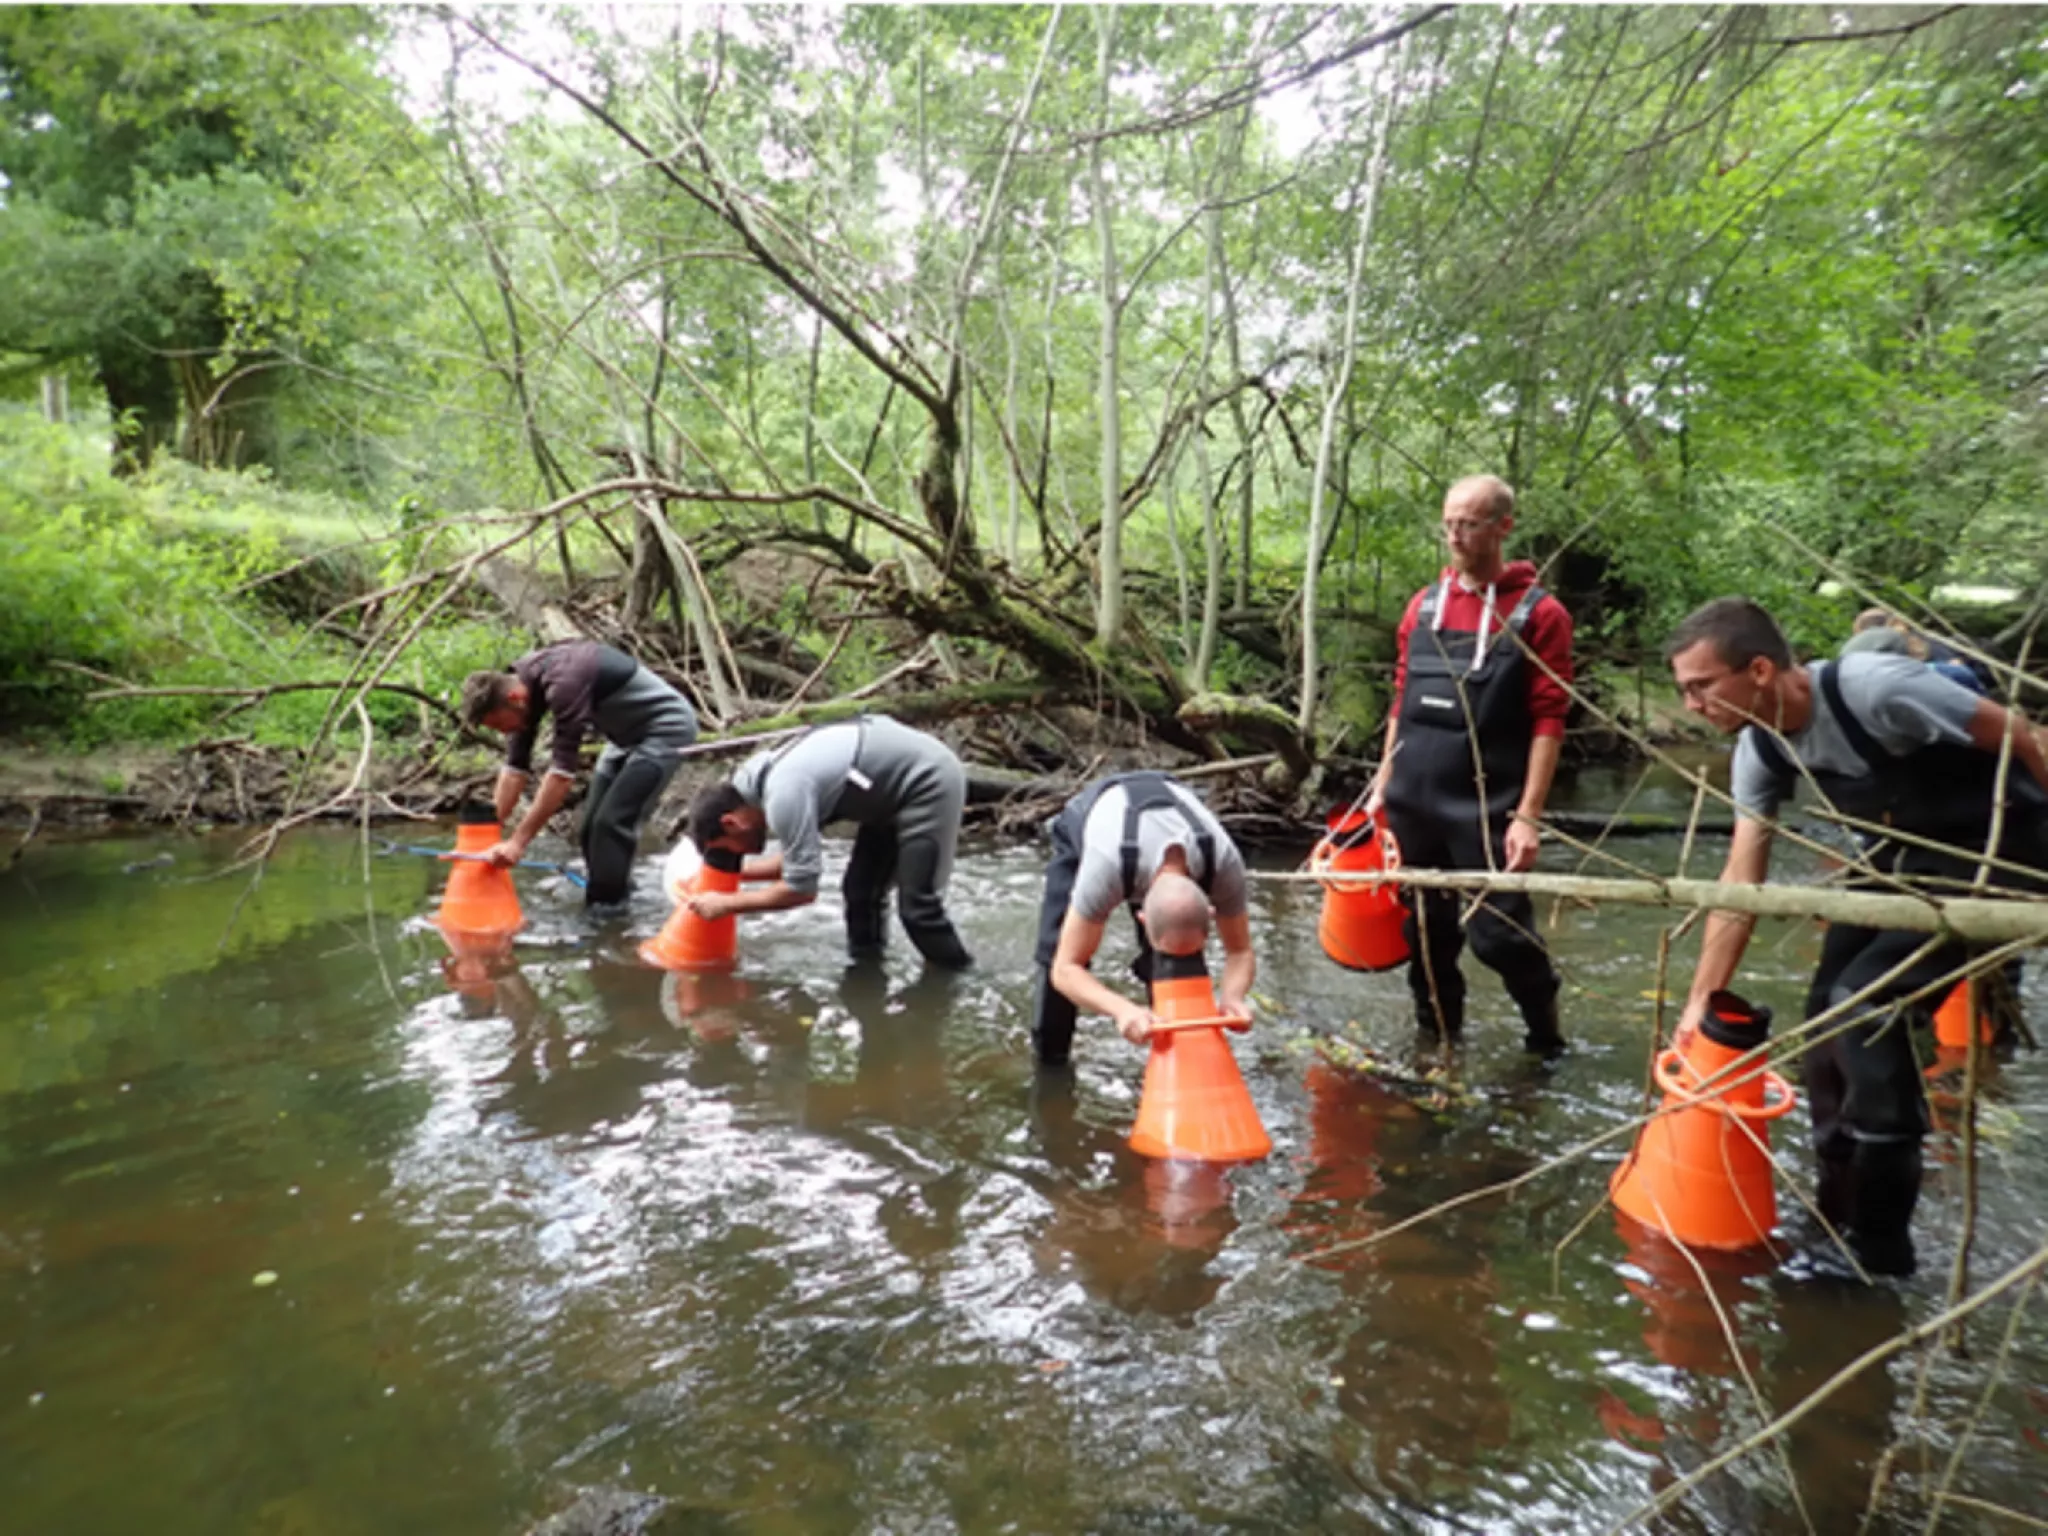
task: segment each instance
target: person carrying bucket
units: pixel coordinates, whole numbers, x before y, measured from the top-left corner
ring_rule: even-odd
[[[1535,583],[1536,567],[1528,561],[1505,562],[1503,548],[1514,522],[1515,494],[1503,480],[1482,474],[1455,482],[1444,499],[1441,525],[1451,558],[1437,581],[1415,593],[1398,628],[1394,689],[1381,766],[1364,808],[1370,817],[1385,816],[1404,864],[1417,869],[1525,871],[1533,866],[1570,700],[1572,621],[1562,605]],[[1557,1003],[1560,981],[1534,925],[1532,901],[1523,894],[1488,894],[1462,928],[1460,893],[1410,891],[1408,977],[1422,1037],[1455,1044],[1464,1031],[1466,988],[1457,960],[1468,936],[1475,956],[1498,973],[1525,1022],[1525,1048],[1546,1057],[1564,1050]]]
[[[1141,919],[1141,905],[1163,875],[1178,876],[1194,895],[1182,908],[1199,903],[1202,943],[1211,917],[1225,953],[1218,1003],[1222,1013],[1250,1019],[1249,994],[1257,971],[1249,925],[1247,884],[1242,856],[1220,823],[1192,791],[1165,773],[1147,770],[1107,776],[1086,786],[1049,822],[1052,856],[1046,876],[1034,962],[1038,973],[1032,1020],[1032,1045],[1039,1064],[1057,1067],[1068,1063],[1080,1008],[1108,1015],[1134,1044],[1149,1038],[1151,1013],[1095,979],[1089,969],[1114,909],[1127,904],[1136,923],[1139,953],[1132,969],[1139,980],[1150,983],[1156,936]]]
[[[1906,657],[1869,652],[1799,667],[1776,620],[1753,600],[1730,596],[1706,604],[1680,623],[1665,649],[1686,707],[1735,742],[1730,790],[1738,819],[1721,881],[1756,885],[1767,876],[1775,816],[1804,779],[1842,815],[1905,835],[1870,837],[1860,845],[1865,873],[1935,892],[1969,887],[1999,824],[1997,885],[2039,890],[2042,882],[2009,869],[2048,870],[2048,763],[2024,719]],[[1802,1059],[1818,1165],[1818,1208],[1869,1274],[1909,1275],[1916,1265],[1909,1222],[1919,1195],[1927,1107],[1910,1036],[1895,1015],[1916,994],[1932,992],[1970,958],[1962,941],[1932,944],[1926,934],[1831,923],[1806,1000],[1807,1018],[1855,1004]],[[1700,1026],[1714,994],[1733,980],[1755,922],[1751,915],[1711,912],[1678,1034],[1681,1049]],[[1798,1268],[1817,1274],[1844,1274],[1838,1253],[1828,1244],[1810,1248]],[[1999,758],[2009,737],[2011,754],[2002,815],[1995,815]]]
[[[624,651],[581,638],[549,645],[519,658],[504,672],[472,672],[462,684],[460,714],[464,724],[506,734],[506,758],[497,780],[494,805],[499,823],[508,821],[530,779],[536,731],[543,716],[554,718],[549,764],[526,815],[509,835],[485,852],[491,863],[505,869],[520,863],[529,844],[565,804],[580,768],[579,752],[586,735],[594,731],[606,740],[585,800],[579,838],[587,869],[586,905],[614,905],[627,899],[640,830],[698,733],[696,713],[681,694]]]
[[[813,728],[782,747],[754,754],[728,779],[699,792],[688,811],[688,835],[706,855],[718,848],[744,855],[743,879],[764,883],[729,893],[697,891],[684,898],[697,915],[711,922],[732,914],[797,908],[816,901],[822,873],[821,829],[833,821],[852,821],[860,827],[842,886],[849,953],[856,959],[879,958],[885,943],[889,895],[893,886],[903,927],[927,962],[945,969],[964,969],[973,963],[943,904],[965,803],[967,775],[958,757],[942,742],[882,714]],[[761,854],[771,835],[780,845],[779,852]]]

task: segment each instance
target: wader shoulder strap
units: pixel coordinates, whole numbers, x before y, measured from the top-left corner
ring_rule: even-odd
[[[1534,607],[1549,594],[1540,586],[1532,583],[1523,593],[1505,622],[1507,627],[1518,632],[1524,627]],[[1432,625],[1438,608],[1441,585],[1439,581],[1425,588],[1422,602],[1417,611],[1416,622],[1418,627],[1428,627]]]
[[[1847,706],[1835,667],[1822,662],[1815,667],[1818,683],[1848,743],[1874,774],[1882,774],[1899,760],[1882,747]]]
[[[1507,628],[1519,632],[1526,623],[1533,609],[1548,594],[1539,586],[1532,583],[1525,591],[1507,619]]]
[[[1180,814],[1191,830],[1202,867],[1197,883],[1206,896],[1211,892],[1216,866],[1214,838],[1187,810],[1169,787],[1163,775],[1144,773],[1133,775],[1122,784],[1126,797],[1126,802],[1119,856],[1123,892],[1135,911],[1139,852],[1138,833],[1139,821],[1144,811],[1165,808]]]
[[[1759,726],[1753,724],[1745,728],[1745,734],[1766,769],[1777,778],[1797,783],[1799,775],[1795,766],[1790,760],[1776,737]]]
[[[756,784],[756,793],[765,804],[767,783],[774,769],[786,756],[827,726],[814,725],[806,728],[773,752],[763,769]],[[862,750],[865,745],[870,716],[864,712],[853,720],[857,728],[855,748],[845,776],[847,782],[862,790],[872,788],[872,781],[859,767]]]

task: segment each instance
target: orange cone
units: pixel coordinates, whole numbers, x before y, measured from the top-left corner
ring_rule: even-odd
[[[1954,987],[1934,1013],[1934,1027],[1937,1046],[1943,1050],[1966,1052],[1970,1045],[1971,983],[1967,978]],[[1976,1014],[1979,1045],[1990,1045],[1993,1039],[1993,1026],[1990,1017],[1980,1009]]]
[[[701,918],[691,910],[686,899],[690,891],[728,893],[739,889],[742,856],[725,848],[709,849],[688,890],[678,892],[678,906],[658,935],[640,946],[639,955],[648,965],[671,970],[702,971],[730,970],[737,962],[736,918],[729,915],[712,921]]]
[[[1406,962],[1410,950],[1403,932],[1406,910],[1397,889],[1391,885],[1369,886],[1324,880],[1325,893],[1318,935],[1326,954],[1339,965],[1361,971],[1383,971]],[[1388,855],[1392,840],[1375,821],[1353,809],[1330,814],[1327,835],[1310,854],[1310,869],[1317,873],[1366,874],[1392,867]]]
[[[1128,1144],[1143,1156],[1226,1162],[1254,1160],[1268,1155],[1271,1145],[1222,1030],[1226,1022],[1220,1015],[1202,957],[1153,955],[1152,1010],[1163,1024],[1153,1033],[1138,1114]]]
[[[475,857],[451,859],[449,877],[435,920],[444,933],[476,937],[509,936],[522,926],[523,914],[510,871],[492,866]],[[501,824],[488,811],[476,806],[464,806],[457,831],[456,854],[480,855],[502,840]]]
[[[1768,1122],[1790,1110],[1795,1095],[1782,1078],[1751,1063],[1704,1087],[1730,1064],[1764,1042],[1770,1021],[1769,1010],[1754,1010],[1732,993],[1716,992],[1706,1020],[1684,1052],[1666,1050],[1656,1059],[1655,1078],[1665,1097],[1659,1112],[1644,1128],[1631,1155],[1615,1173],[1610,1189],[1616,1208],[1644,1226],[1689,1246],[1733,1250],[1766,1242],[1776,1220],[1774,1185],[1768,1147]]]

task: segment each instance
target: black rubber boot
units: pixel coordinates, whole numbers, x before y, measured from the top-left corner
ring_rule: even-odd
[[[1866,1271],[1873,1275],[1904,1276],[1914,1273],[1916,1259],[1910,1223],[1921,1192],[1922,1156],[1918,1140],[1859,1143],[1853,1156],[1854,1210],[1849,1233],[1850,1244]]]
[[[1525,1026],[1524,1050],[1529,1053],[1550,1060],[1565,1053],[1567,1044],[1560,1027],[1557,989],[1552,989],[1541,1001],[1518,1002]]]
[[[973,958],[950,921],[913,924],[905,922],[906,931],[928,965],[951,971],[965,970],[973,965]]]
[[[1463,997],[1440,996],[1432,1002],[1416,1001],[1416,1034],[1418,1046],[1433,1047],[1446,1044],[1456,1046],[1462,1043],[1465,1020]]]
[[[1069,1063],[1078,1017],[1077,1006],[1052,986],[1048,971],[1041,970],[1038,976],[1031,1035],[1034,1054],[1040,1065],[1046,1067],[1063,1067]]]
[[[1858,1285],[1867,1277],[1906,1276],[1915,1272],[1916,1260],[1910,1225],[1921,1182],[1921,1151],[1917,1142],[1860,1143],[1846,1155],[1820,1157],[1818,1168],[1817,1206],[1834,1233],[1809,1220],[1804,1223],[1784,1272],[1790,1279]]]

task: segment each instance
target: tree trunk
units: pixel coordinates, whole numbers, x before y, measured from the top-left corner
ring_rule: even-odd
[[[169,361],[160,355],[135,347],[104,353],[99,360],[99,380],[107,398],[115,429],[110,451],[115,474],[131,475],[149,467],[159,449],[175,441],[178,419],[179,390]]]
[[[1105,649],[1115,644],[1123,626],[1123,592],[1120,413],[1119,396],[1120,301],[1112,212],[1104,169],[1104,141],[1098,137],[1089,147],[1091,199],[1098,239],[1100,327],[1099,342],[1100,504],[1099,585],[1096,639]],[[1109,120],[1109,86],[1116,22],[1115,9],[1105,5],[1096,11],[1098,34],[1098,99],[1101,124],[1106,128]]]
[[[1311,504],[1302,590],[1302,669],[1298,724],[1304,738],[1313,735],[1320,699],[1317,602],[1323,543],[1324,508],[1338,423],[1352,370],[1360,293],[1391,122],[1398,95],[1398,72],[1402,49],[1397,45],[1391,67],[1397,73],[1375,125],[1373,145],[1365,172],[1336,373],[1326,399],[1311,490]]]

